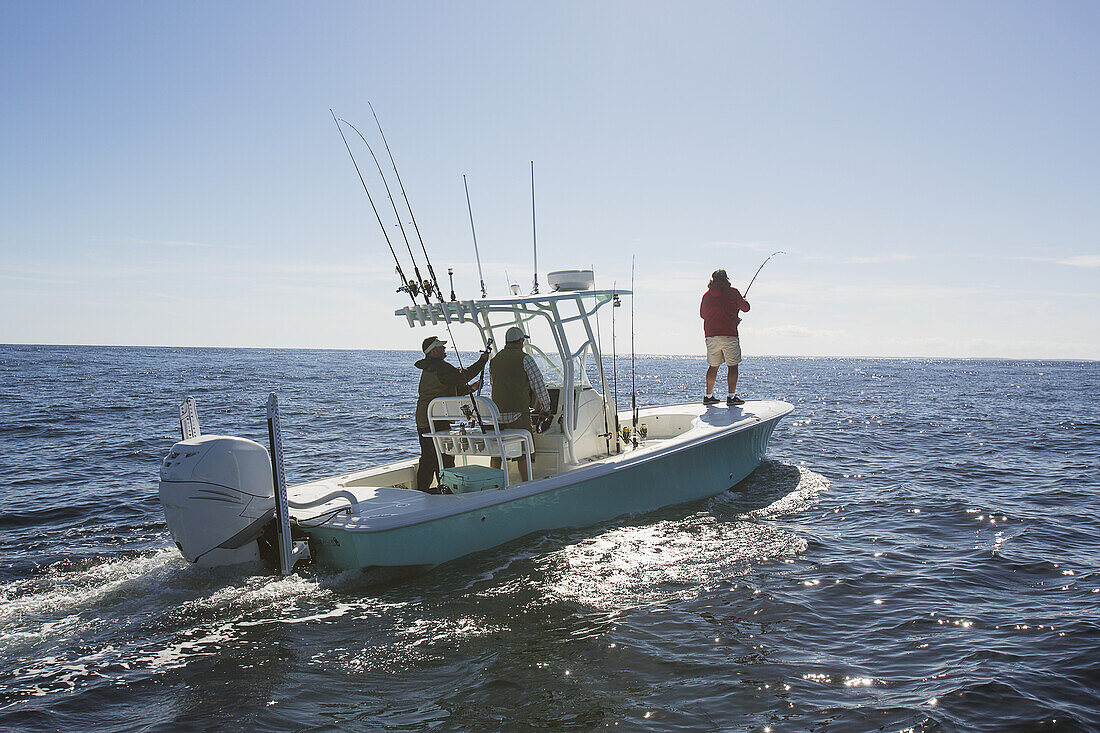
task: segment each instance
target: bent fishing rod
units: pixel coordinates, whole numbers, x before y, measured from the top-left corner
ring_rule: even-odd
[[[770,259],[776,255],[781,254],[788,254],[783,251],[776,251],[767,257],[764,261],[759,267],[751,280],[749,284],[746,288],[743,296],[747,297],[748,292],[751,287],[757,276]]]
[[[413,263],[414,271],[427,305],[431,305],[430,295],[433,288],[439,290],[438,283],[432,273],[433,281],[423,280],[418,268],[409,239],[402,223],[402,217],[398,210],[387,180],[383,172],[377,157],[374,153],[372,148],[360,131],[353,124],[340,117],[340,121],[347,125],[356,132],[364,143],[376,165],[397,220],[398,225]]]
[[[396,264],[396,271],[402,283],[396,292],[405,292],[409,294],[415,304],[419,288],[416,282],[407,279],[404,274],[398,257],[393,247],[386,228],[380,217],[379,213],[367,186],[344,134],[341,126],[332,109],[329,110],[334,120],[360,180],[364,191],[375,215]]]

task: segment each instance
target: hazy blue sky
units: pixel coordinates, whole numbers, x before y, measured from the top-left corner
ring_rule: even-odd
[[[478,294],[462,179],[467,174],[490,295],[505,293],[505,270],[528,289],[531,280],[529,160],[536,161],[540,281],[548,270],[595,266],[598,286],[629,285],[631,255],[637,255],[637,346],[647,353],[702,353],[698,302],[712,268],[725,267],[742,288],[768,252],[782,249],[753,286],[741,337],[746,354],[1100,358],[1100,6],[1094,2],[643,2],[67,3],[5,1],[0,11],[0,342],[414,348],[425,334],[391,316],[399,305],[391,258],[331,119],[330,107],[375,139],[367,100],[378,110],[439,276],[453,265],[460,297]],[[381,204],[385,198],[362,144],[354,148]]]

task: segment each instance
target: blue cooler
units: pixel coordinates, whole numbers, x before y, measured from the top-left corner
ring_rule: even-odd
[[[441,478],[441,485],[448,487],[453,494],[474,492],[489,489],[502,488],[505,484],[504,470],[500,468],[493,468],[480,465],[468,465],[444,469]]]

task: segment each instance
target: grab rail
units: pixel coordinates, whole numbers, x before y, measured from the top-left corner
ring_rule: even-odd
[[[311,501],[303,502],[288,501],[289,506],[298,509],[306,509],[322,505],[335,499],[342,498],[348,501],[350,506],[342,509],[347,511],[351,514],[359,514],[359,505],[357,499],[353,493],[345,490],[337,490]]]

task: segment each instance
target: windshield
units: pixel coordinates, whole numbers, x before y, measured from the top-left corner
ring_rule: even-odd
[[[563,387],[564,375],[561,365],[561,358],[557,353],[545,354],[533,349],[532,354],[548,386]],[[590,358],[589,350],[587,348],[581,355],[572,359],[572,365],[576,386],[593,387],[594,380],[598,382],[599,378],[594,360]]]

